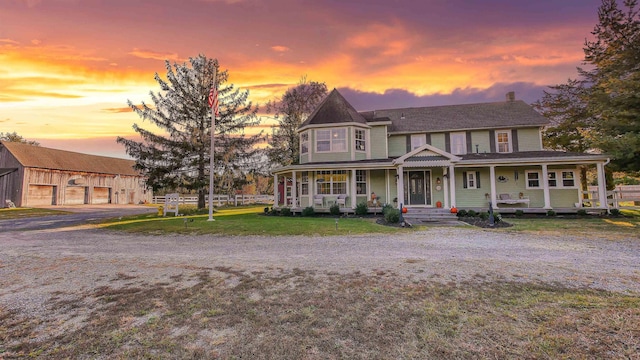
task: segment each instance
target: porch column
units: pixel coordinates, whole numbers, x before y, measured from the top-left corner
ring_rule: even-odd
[[[397,175],[397,192],[398,206],[402,203],[404,207],[405,206],[404,201],[404,187],[403,170],[403,166],[398,166],[396,171],[398,172]]]
[[[278,201],[279,197],[278,190],[278,175],[276,174],[274,174],[274,206],[278,207]]]
[[[543,187],[544,201],[544,209],[552,209],[550,202],[550,194],[548,180],[548,171],[547,164],[542,164],[542,179],[541,179]]]
[[[599,201],[599,208],[608,209],[608,204],[606,190],[606,180],[604,168],[604,163],[601,162],[597,164],[598,189]]]
[[[351,185],[350,204],[352,209],[355,209],[357,200],[356,197],[357,193],[356,174],[356,170],[352,168],[351,173]]]
[[[385,197],[386,201],[384,202],[387,204],[391,204],[390,182],[390,173],[389,169],[386,169],[385,172],[385,176],[386,192]]]
[[[450,184],[451,202],[451,208],[456,207],[456,194],[455,179],[455,175],[454,166],[450,164],[448,174]]]
[[[498,209],[497,202],[496,185],[495,166],[491,165],[493,166],[490,166],[490,196],[491,204],[494,209]]]
[[[444,176],[443,177],[443,186],[444,204],[444,208],[446,209],[450,208],[449,197],[449,192],[448,194],[449,188],[448,182]],[[443,167],[443,175],[445,175],[447,170],[447,168],[445,167]]]
[[[291,203],[292,208],[298,207],[297,206],[297,184],[296,171],[292,171],[292,205]]]

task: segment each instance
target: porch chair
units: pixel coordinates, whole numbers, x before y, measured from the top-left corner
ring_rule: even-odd
[[[345,207],[346,205],[346,201],[347,195],[345,194],[339,194],[336,200],[336,204],[342,207]]]
[[[313,200],[313,202],[314,206],[319,205],[317,206],[322,207],[324,206],[323,195],[314,195]]]

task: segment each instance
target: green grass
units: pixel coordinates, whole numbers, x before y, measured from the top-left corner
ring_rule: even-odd
[[[558,217],[522,218],[506,218],[505,221],[515,226],[506,229],[512,231],[521,231],[541,233],[548,232],[560,232],[568,234],[585,234],[613,236],[632,236],[637,237],[640,232],[640,211],[636,210],[622,210],[622,216],[616,217],[591,217],[591,216],[566,218]]]
[[[0,211],[0,220],[15,219],[56,215],[66,215],[70,212],[56,210],[35,208],[2,208]]]
[[[196,215],[175,217],[171,216],[165,217],[155,215],[142,215],[134,217],[128,217],[121,220],[111,220],[99,226],[104,228],[121,231],[152,234],[180,233],[185,234],[213,234],[236,235],[268,235],[272,236],[285,235],[318,235],[322,236],[335,235],[374,233],[396,233],[400,231],[411,231],[407,229],[394,228],[376,224],[374,218],[339,218],[336,225],[336,219],[329,217],[299,217],[267,216],[263,215],[263,207],[241,207],[239,208],[224,208],[216,211],[214,215],[214,221],[208,221],[208,215]]]

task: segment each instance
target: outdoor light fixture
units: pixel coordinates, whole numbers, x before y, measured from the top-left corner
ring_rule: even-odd
[[[441,184],[441,180],[440,177],[437,177],[436,180],[436,184],[439,184],[437,185]]]

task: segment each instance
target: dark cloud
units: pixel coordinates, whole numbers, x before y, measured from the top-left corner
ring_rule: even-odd
[[[538,85],[531,83],[518,82],[514,83],[498,83],[486,89],[472,88],[460,88],[456,89],[450,94],[438,94],[419,96],[402,89],[390,89],[381,94],[356,90],[349,88],[342,88],[338,89],[343,96],[359,111],[382,109],[447,105],[475,103],[504,101],[507,93],[511,91],[515,92],[516,98],[530,104],[541,98],[543,92],[547,87]]]

